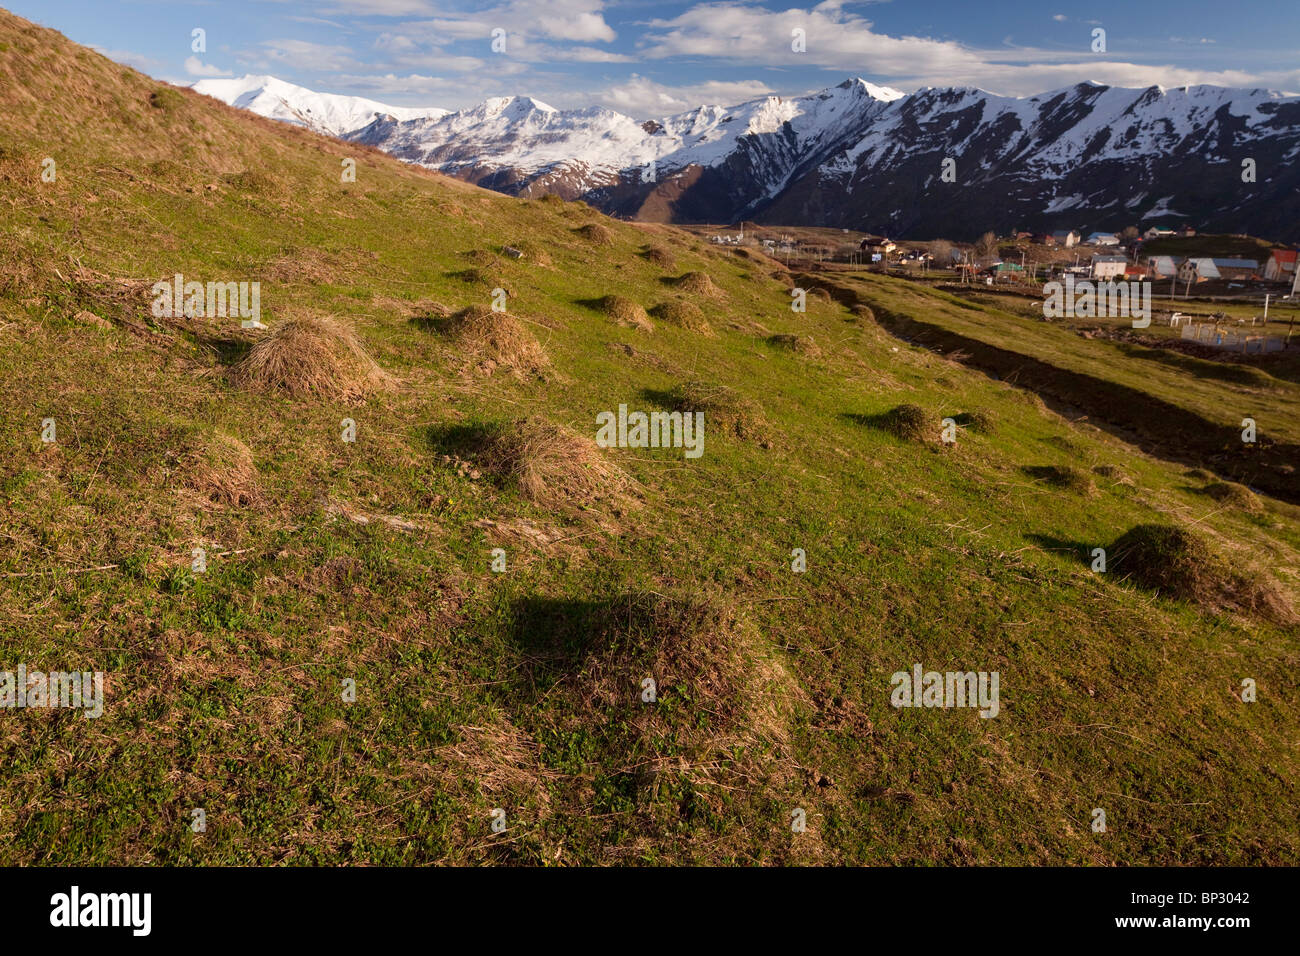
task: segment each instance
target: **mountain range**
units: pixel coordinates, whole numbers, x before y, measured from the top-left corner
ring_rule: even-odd
[[[194,88],[242,108],[385,150],[396,157],[511,195],[557,194],[626,218],[670,222],[759,222],[851,228],[906,238],[971,238],[987,230],[1121,229],[1129,224],[1190,225],[1203,231],[1248,233],[1300,241],[1300,95],[1209,86],[1133,89],[1087,83],[1020,99],[968,88],[926,88],[909,94],[854,78],[819,92],[799,97],[768,96],[730,107],[710,105],[646,122],[600,107],[562,111],[530,97],[500,97],[460,111],[390,107],[366,99],[321,94],[265,76],[203,81]]]

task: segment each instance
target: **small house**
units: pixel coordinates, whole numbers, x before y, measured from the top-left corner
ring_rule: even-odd
[[[1253,279],[1257,277],[1259,272],[1259,264],[1256,260],[1236,258],[1213,258],[1213,264],[1221,278],[1228,280],[1236,280]]]
[[[1197,283],[1222,278],[1212,258],[1187,258],[1179,267],[1177,277],[1179,282],[1190,283]]]
[[[1094,232],[1086,239],[1087,244],[1101,246],[1119,246],[1119,240],[1114,233]]]
[[[1055,245],[1071,248],[1079,243],[1080,237],[1078,233],[1072,230],[1066,230],[1064,231],[1053,231],[1052,236]]]
[[[1179,265],[1182,261],[1181,257],[1162,255],[1160,256],[1151,256],[1146,259],[1146,265],[1148,273],[1152,278],[1172,278],[1178,274]]]
[[[1098,279],[1109,279],[1123,276],[1127,265],[1127,257],[1120,255],[1094,255],[1091,260],[1092,264],[1091,273],[1092,277]]]
[[[1297,259],[1297,250],[1273,250],[1264,268],[1263,277],[1266,281],[1277,282],[1291,282],[1295,274]]]

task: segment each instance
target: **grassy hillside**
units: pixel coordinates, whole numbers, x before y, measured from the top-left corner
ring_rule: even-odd
[[[1169,237],[1146,240],[1142,246],[1142,256],[1169,255],[1187,257],[1209,257],[1254,259],[1262,264],[1268,260],[1274,248],[1284,248],[1268,241],[1247,236],[1205,234],[1187,237]]]
[[[970,363],[1035,388],[1064,405],[1072,407],[1177,460],[1214,468],[1227,478],[1255,486],[1292,502],[1300,502],[1296,471],[1300,466],[1300,384],[1251,365],[1208,360],[1173,351],[1102,339],[1084,339],[1057,323],[1032,317],[1022,311],[1006,312],[994,296],[973,296],[970,300],[914,284],[891,282],[867,273],[837,275],[836,284],[849,293],[846,300],[870,303],[891,328],[902,334],[972,359]],[[1241,441],[1242,422],[1249,417],[1256,422],[1257,442]]]
[[[581,204],[507,199],[170,88],[0,11],[0,668],[104,670],[109,702],[98,720],[54,709],[0,712],[0,863],[829,863],[1297,863],[1296,508],[1145,454],[1114,435],[1052,413],[1036,395],[897,338],[885,310],[923,318],[953,309],[894,280],[869,279],[881,315],[814,293],[806,313],[791,312],[790,280],[770,261],[714,250],[679,230],[614,223]],[[154,318],[149,286],[178,272],[195,281],[261,281],[264,332],[227,318]],[[705,452],[595,447],[596,415],[619,407],[705,411]],[[1000,713],[890,707],[891,673],[924,668],[1000,672]],[[1198,545],[1152,557],[1124,535],[1150,524],[1191,530]],[[1254,404],[1264,433],[1286,435],[1290,395],[1270,386]],[[1174,369],[1199,414],[1228,419],[1198,376]],[[509,322],[487,308],[497,287],[508,291]],[[1109,548],[1108,573],[1090,571],[1092,548]],[[945,416],[960,422],[954,446],[939,441]],[[1258,702],[1239,699],[1243,678],[1258,682]],[[1106,810],[1107,832],[1091,832],[1093,808]],[[346,157],[356,158],[356,182],[339,181]],[[56,159],[57,180],[41,181],[43,158]],[[806,550],[807,572],[792,571],[792,550]]]

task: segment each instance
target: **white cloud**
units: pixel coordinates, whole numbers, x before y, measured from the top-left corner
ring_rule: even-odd
[[[717,81],[685,86],[671,87],[634,73],[626,82],[588,95],[592,101],[638,118],[657,117],[674,114],[708,104],[733,105],[770,94],[772,90],[765,84],[757,80]]]
[[[263,40],[259,48],[239,54],[240,62],[274,66],[281,66],[313,72],[355,70],[365,68],[355,57],[352,50],[346,46],[322,44],[296,39]]]
[[[1078,50],[1015,48],[979,50],[955,42],[912,36],[891,36],[874,32],[871,20],[843,11],[838,0],[833,0],[808,9],[773,10],[725,0],[697,5],[670,19],[652,20],[638,46],[649,59],[703,58],[753,64],[814,67],[886,77],[893,86],[976,86],[1006,95],[1027,95],[1088,80],[1124,86],[1209,84],[1259,86],[1266,75],[1238,70],[1210,71],[1090,59],[1088,35],[1081,36]],[[797,27],[806,31],[806,53],[791,50],[791,31]],[[1293,86],[1299,73],[1281,73],[1281,82]]]
[[[392,17],[428,15],[436,13],[437,7],[431,0],[328,0],[317,9],[324,13],[364,16],[388,16]]]
[[[428,20],[407,21],[401,25],[403,34],[417,40],[437,44],[452,40],[481,40],[486,48],[491,42],[493,28],[507,30],[507,47],[512,49],[521,42],[539,38],[577,43],[611,42],[618,36],[603,18],[604,0],[510,0],[502,3],[472,12],[441,11]]]
[[[221,69],[213,65],[203,63],[198,57],[191,55],[184,62],[184,67],[188,75],[198,77],[227,77],[232,75],[231,71]]]
[[[549,59],[591,63],[629,63],[636,62],[636,58],[630,56],[592,47],[581,46],[566,48],[551,48]]]

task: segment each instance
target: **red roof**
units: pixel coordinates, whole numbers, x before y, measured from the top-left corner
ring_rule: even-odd
[[[1272,250],[1272,258],[1276,259],[1279,263],[1295,263],[1297,259],[1297,250]]]

